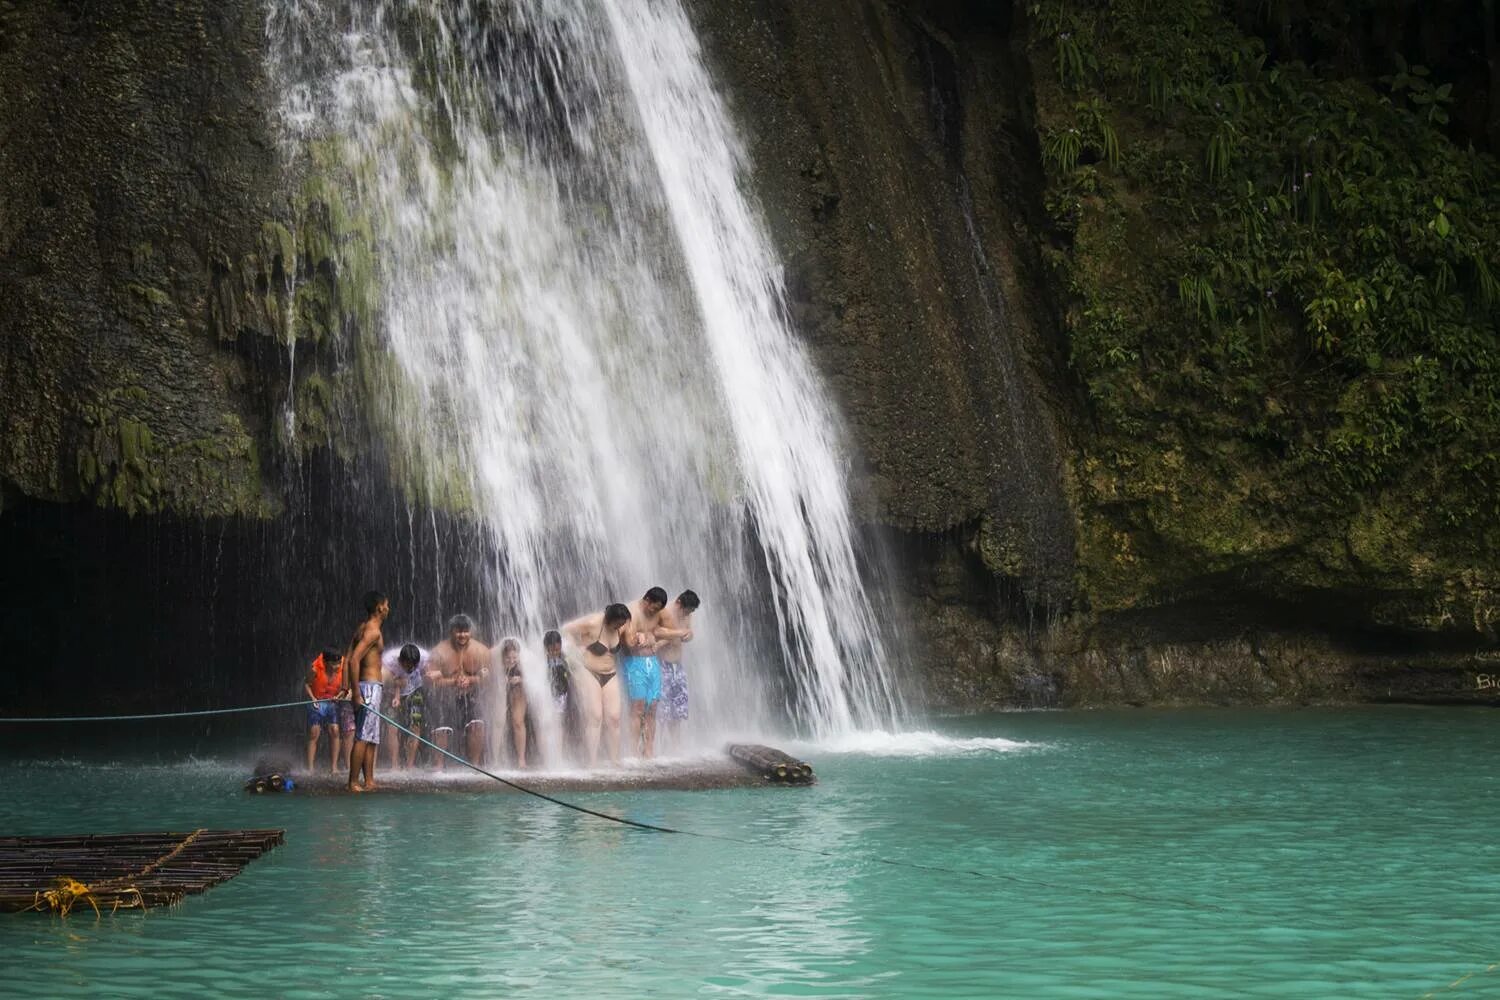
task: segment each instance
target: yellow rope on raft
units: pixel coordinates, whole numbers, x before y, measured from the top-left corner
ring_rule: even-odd
[[[96,917],[101,914],[94,893],[112,892],[133,893],[135,898],[128,903],[117,897],[112,905],[112,913],[123,906],[127,908],[144,908],[144,901],[138,888],[124,884],[148,875],[180,854],[204,832],[205,828],[200,828],[189,835],[171,850],[138,871],[112,878],[90,886],[68,876],[56,877],[53,889],[37,891],[31,910],[41,910],[44,906],[62,916],[67,916],[73,907],[81,900],[88,903],[94,910]]]
[[[36,892],[32,910],[41,910],[44,905],[63,916],[67,916],[73,907],[80,899],[90,904],[98,917],[99,909],[90,889],[87,885],[67,876],[62,876],[54,879],[54,889]]]

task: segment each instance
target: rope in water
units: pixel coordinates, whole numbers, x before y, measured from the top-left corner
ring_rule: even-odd
[[[38,717],[8,717],[0,718],[0,724],[102,722],[155,720],[188,717],[197,717],[244,713],[304,706],[316,702],[308,700],[301,700],[290,702],[233,708],[161,713],[106,716]]]
[[[522,793],[561,807],[618,824],[649,831],[837,859],[842,856],[835,851],[750,840],[727,835],[686,830],[634,820],[598,811],[548,795],[480,767],[424,738],[377,710],[373,713],[394,728],[467,768]],[[1133,900],[1139,902],[1213,912],[1229,912],[1224,906],[1192,900],[1152,896],[1121,890],[1063,884],[1023,876],[972,869],[961,869],[875,856],[869,860],[881,865],[970,877],[1062,891]],[[59,723],[127,721],[208,716],[294,707],[316,703],[308,699],[293,702],[235,708],[135,715],[78,717],[0,718],[0,724],[19,723]]]
[[[682,830],[633,820],[601,812],[559,799],[505,778],[476,765],[415,733],[381,712],[372,709],[373,713],[395,728],[450,759],[483,775],[523,793],[559,806],[610,821],[650,831],[674,834],[685,834]]]

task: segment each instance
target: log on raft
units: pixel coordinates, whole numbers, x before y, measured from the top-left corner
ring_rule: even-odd
[[[68,912],[143,908],[176,904],[188,895],[200,893],[240,873],[247,864],[284,842],[284,830],[202,830],[183,832],[41,837],[0,837],[0,911]]]
[[[766,781],[788,784],[812,784],[815,780],[811,765],[772,747],[753,744],[729,744],[726,749],[730,756],[747,769],[762,776]]]

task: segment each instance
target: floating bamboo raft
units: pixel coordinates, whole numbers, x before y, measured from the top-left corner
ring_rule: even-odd
[[[741,744],[731,744],[726,748],[729,755],[747,769],[762,776],[767,781],[789,784],[812,784],[815,780],[811,765],[774,748],[761,745]]]
[[[284,842],[284,831],[261,829],[48,837],[0,837],[0,911],[52,910],[63,914],[79,906],[99,911],[173,905],[188,895],[202,892],[238,874],[250,862]]]

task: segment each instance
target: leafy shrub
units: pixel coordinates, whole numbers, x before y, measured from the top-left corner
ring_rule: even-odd
[[[1435,502],[1417,511],[1424,524],[1471,550],[1487,546],[1500,504],[1500,166],[1493,157],[1455,145],[1443,131],[1452,89],[1399,60],[1382,81],[1336,77],[1296,62],[1273,61],[1263,40],[1237,27],[1231,6],[1214,0],[1039,0],[1030,7],[1049,211],[1065,240],[1050,256],[1066,297],[1072,361],[1087,389],[1103,437],[1151,435],[1251,442],[1265,473],[1331,510],[1352,510],[1381,492],[1417,481]]]

